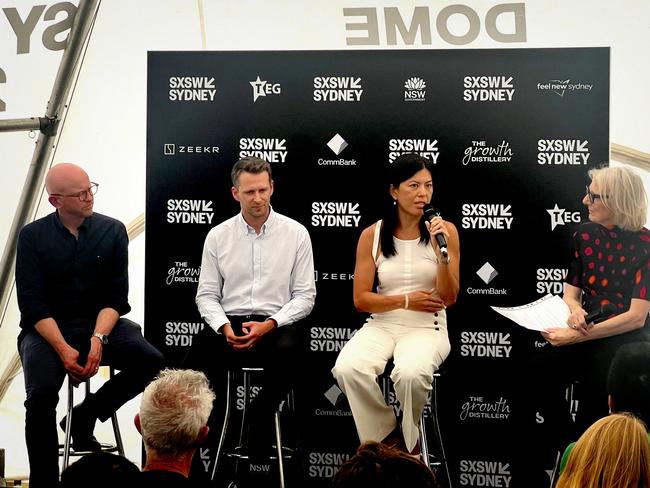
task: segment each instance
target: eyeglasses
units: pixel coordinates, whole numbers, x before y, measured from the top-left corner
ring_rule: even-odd
[[[98,184],[91,181],[91,185],[88,189],[72,194],[65,195],[63,194],[57,194],[53,193],[49,196],[66,197],[74,197],[78,198],[82,203],[89,200],[91,195],[95,195],[98,190]]]
[[[591,192],[588,185],[587,184],[585,188],[586,190],[586,194],[591,204],[594,204],[596,200],[601,199],[602,199],[602,195]]]

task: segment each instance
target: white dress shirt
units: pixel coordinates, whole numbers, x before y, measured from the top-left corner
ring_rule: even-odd
[[[313,307],[316,294],[312,248],[309,234],[305,227],[294,220],[271,210],[268,218],[262,227],[259,235],[246,222],[240,213],[211,229],[205,240],[196,300],[199,312],[208,325],[218,332],[228,321],[226,315],[263,315],[276,321],[278,326],[293,323],[307,316]]]

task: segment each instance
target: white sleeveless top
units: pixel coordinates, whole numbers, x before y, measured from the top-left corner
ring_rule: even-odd
[[[403,240],[393,237],[397,255],[387,258],[382,254],[378,254],[380,230],[382,221],[380,219],[375,226],[373,244],[373,255],[377,269],[378,279],[377,293],[384,295],[401,295],[418,290],[429,290],[433,288],[433,295],[438,296],[435,287],[437,272],[437,258],[431,244],[419,243],[420,239],[408,240]],[[408,327],[426,327],[446,329],[446,310],[434,313],[417,311],[400,308],[386,312],[372,314],[368,320],[369,324],[375,322],[399,324]]]

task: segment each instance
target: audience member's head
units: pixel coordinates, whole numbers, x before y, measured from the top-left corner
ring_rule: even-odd
[[[597,421],[588,428],[576,443],[568,458],[566,466],[559,479],[556,488],[573,488],[596,487],[619,488],[650,488],[650,446],[645,425],[636,417],[628,413],[610,415]]]
[[[105,452],[96,452],[84,456],[68,466],[61,474],[60,488],[86,488],[90,486],[97,488],[106,488],[138,486],[141,474],[139,468],[125,457]]]
[[[631,412],[650,426],[650,342],[639,342],[624,345],[618,350],[611,364],[608,379],[608,390],[610,397],[610,407],[612,412]]]
[[[439,488],[435,476],[429,468],[412,456],[400,450],[373,442],[368,442],[359,447],[355,455],[343,464],[334,477],[334,488],[400,488],[404,487],[413,488]]]
[[[173,458],[193,450],[204,441],[208,431],[207,422],[212,409],[215,396],[209,385],[207,378],[203,373],[191,370],[165,369],[146,388],[143,393],[139,412],[136,416],[135,423],[142,435],[148,457],[153,455],[158,458]]]

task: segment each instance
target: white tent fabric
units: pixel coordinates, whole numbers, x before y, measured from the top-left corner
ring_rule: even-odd
[[[145,211],[146,65],[147,50],[262,50],[506,48],[611,46],[611,141],[650,154],[650,139],[645,121],[650,110],[650,64],[646,53],[650,41],[650,3],[642,0],[575,0],[571,2],[544,1],[516,2],[517,8],[524,13],[526,41],[507,44],[492,39],[484,26],[487,11],[495,5],[516,3],[493,0],[462,0],[458,2],[418,2],[411,0],[391,0],[352,2],[341,0],[287,0],[272,2],[253,0],[104,0],[101,4],[88,49],[70,103],[53,162],[72,161],[87,168],[92,180],[101,183],[95,209],[129,223]],[[44,4],[35,0],[0,0],[0,100],[7,105],[0,113],[0,119],[43,116],[61,54],[44,46],[45,31],[66,20],[66,2],[49,3],[40,13],[29,36],[24,29],[18,37],[9,19],[14,10],[24,22]],[[25,133],[0,133],[3,176],[0,180],[0,242],[5,243],[33,149],[33,140]],[[8,478],[26,477],[28,470],[22,432],[23,381],[16,380],[0,404],[0,447],[5,447]],[[481,23],[478,37],[465,45],[452,45],[445,41],[436,28],[436,20],[445,6],[460,3],[475,11]],[[431,42],[424,42],[420,34],[409,46],[398,36],[396,45],[388,45],[384,21],[386,8],[397,7],[405,26],[409,26],[416,7],[426,9],[431,25]],[[144,280],[144,238],[139,236],[130,246],[132,319],[143,324]],[[0,330],[0,376],[15,355],[18,314],[13,293]],[[346,39],[363,37],[365,33],[345,25],[364,23],[364,17],[346,15],[345,8],[363,7],[378,15],[378,44],[370,46],[349,45]],[[137,407],[137,399],[120,411],[131,459],[139,461],[139,441],[128,418]],[[448,18],[449,32],[460,37],[469,30],[469,20],[457,13]],[[505,14],[496,21],[500,32],[512,32],[515,19]],[[39,216],[50,212],[49,203],[42,199]],[[28,52],[18,53],[19,36],[25,51],[25,39],[29,39]],[[67,34],[65,30],[53,38],[60,43]],[[648,167],[640,172],[648,182]]]

